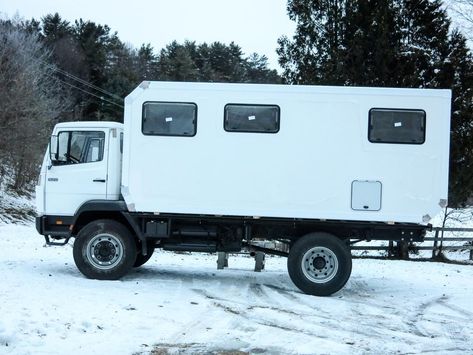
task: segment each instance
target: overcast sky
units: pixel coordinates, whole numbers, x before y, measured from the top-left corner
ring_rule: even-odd
[[[292,35],[295,25],[289,19],[286,12],[286,0],[138,0],[134,1],[112,0],[0,0],[0,12],[2,17],[12,17],[17,13],[25,19],[39,19],[46,14],[58,12],[65,20],[72,21],[80,18],[111,26],[112,31],[117,31],[121,40],[138,47],[143,43],[150,43],[157,51],[173,40],[182,42],[186,39],[202,42],[220,41],[228,44],[232,41],[241,46],[246,56],[253,52],[266,55],[272,68],[279,69],[276,52],[277,40],[283,34]]]

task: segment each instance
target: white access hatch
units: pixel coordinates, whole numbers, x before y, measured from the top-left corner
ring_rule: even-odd
[[[356,180],[352,182],[351,207],[353,210],[370,211],[379,211],[381,208],[382,183],[378,181],[362,181]]]

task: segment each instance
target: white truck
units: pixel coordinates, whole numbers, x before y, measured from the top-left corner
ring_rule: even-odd
[[[87,277],[97,279],[119,279],[131,269],[145,263],[156,248],[173,251],[220,252],[238,252],[245,248],[288,256],[288,273],[295,285],[308,294],[329,295],[343,288],[351,273],[351,244],[364,240],[421,241],[429,227],[428,221],[447,204],[451,91],[444,90],[204,83],[144,82],[125,99],[124,123],[102,122],[71,122],[56,124],[43,162],[36,192],[38,215],[36,222],[38,232],[44,235],[48,244],[61,245],[74,237],[73,256],[78,269]],[[258,247],[254,239],[283,242],[289,252]]]

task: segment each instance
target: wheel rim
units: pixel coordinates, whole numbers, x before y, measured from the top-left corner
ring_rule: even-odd
[[[324,283],[328,282],[334,278],[338,270],[339,264],[338,259],[333,251],[324,247],[315,247],[308,250],[304,255],[301,262],[301,267],[304,274],[309,280],[315,283]]]
[[[122,259],[124,252],[123,243],[114,235],[102,233],[95,236],[88,242],[86,249],[86,257],[90,264],[96,268],[103,270],[111,269],[117,265]]]

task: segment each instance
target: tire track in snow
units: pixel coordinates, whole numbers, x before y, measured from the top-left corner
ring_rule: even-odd
[[[326,329],[333,329],[344,339],[353,339],[356,343],[358,338],[384,338],[399,341],[410,347],[416,347],[417,339],[430,337],[430,333],[424,329],[419,323],[428,312],[431,300],[414,308],[414,316],[404,319],[413,309],[398,308],[391,306],[388,299],[381,297],[373,297],[377,295],[371,290],[366,282],[358,282],[350,282],[349,287],[330,299],[348,308],[343,322],[338,318],[324,311],[318,303],[321,299],[305,295],[284,285],[249,282],[242,283],[242,289],[223,289],[219,293],[193,287],[192,291],[212,302],[213,307],[218,308],[234,320],[235,327],[245,333],[253,333],[252,326],[268,327],[292,334],[312,337],[326,334]],[[447,329],[448,324],[444,324],[444,331],[459,342],[457,350],[467,347],[469,339],[462,329],[451,327]],[[365,350],[369,352],[371,341],[364,342]],[[445,303],[445,307],[450,308],[450,303],[440,298],[438,302]],[[285,321],[277,317],[282,314],[286,314]],[[288,316],[294,321],[288,322]],[[400,327],[399,324],[404,324],[405,328]],[[454,348],[449,346],[439,348]],[[468,310],[463,313],[469,315]],[[240,290],[246,290],[246,294]]]
[[[274,306],[270,306],[267,304],[278,304],[277,300],[266,292],[262,286],[267,286],[254,283],[252,283],[247,286],[251,294],[257,297],[254,301],[246,302],[238,302],[210,294],[209,292],[201,289],[193,289],[193,291],[198,293],[208,299],[212,300],[213,305],[222,310],[233,317],[242,318],[244,322],[240,321],[236,323],[238,327],[244,331],[248,329],[247,324],[258,324],[262,326],[274,328],[284,331],[311,336],[311,337],[328,338],[327,336],[323,336],[319,333],[308,330],[310,329],[299,327],[295,328],[290,324],[286,324],[275,319],[282,314],[285,314],[302,321],[304,317],[318,317],[312,314],[298,312]],[[257,315],[257,311],[261,311],[264,315]],[[293,303],[296,298],[290,297]],[[305,325],[306,322],[299,322]],[[275,294],[281,295],[279,292]],[[287,304],[287,300],[283,303]]]
[[[254,333],[253,326],[269,327],[286,333],[290,336],[299,335],[311,337],[327,334],[327,329],[332,329],[344,339],[352,339],[369,352],[372,341],[366,341],[360,344],[357,338],[384,338],[414,346],[419,337],[426,338],[429,333],[422,330],[421,325],[417,323],[418,329],[413,332],[414,322],[404,328],[399,325],[406,324],[405,318],[412,309],[391,307],[387,297],[379,297],[366,281],[360,280],[350,280],[346,288],[334,296],[326,299],[331,300],[332,304],[328,309],[333,311],[333,300],[340,305],[341,309],[347,308],[343,320],[326,311],[319,303],[324,300],[306,295],[295,289],[291,288],[289,283],[270,284],[263,278],[263,283],[254,282],[254,278],[239,281],[238,285],[231,281],[217,280],[223,284],[221,289],[191,288],[196,282],[208,279],[208,273],[203,273],[179,275],[173,270],[163,274],[167,280],[172,275],[173,281],[178,275],[183,288],[189,288],[199,296],[211,301],[209,312],[214,308],[227,314],[230,322],[238,329],[244,333]],[[198,331],[205,331],[202,324],[187,323],[182,328],[185,333],[185,328],[196,327]],[[459,342],[464,343],[461,333],[458,329],[444,330],[455,335]],[[286,320],[277,317],[282,314],[286,315]],[[334,341],[333,336],[329,334],[327,338]],[[180,333],[176,332],[176,336],[182,340]],[[291,317],[295,326],[287,320]]]
[[[473,350],[473,330],[471,326],[471,319],[472,313],[467,310],[450,303],[448,295],[441,295],[443,296],[433,298],[425,302],[421,302],[410,312],[414,315],[409,315],[406,323],[413,334],[420,337],[432,339],[431,342],[439,341],[439,347],[434,349],[421,349],[419,353],[448,353],[446,352],[471,353]],[[447,310],[449,315],[442,311],[442,309]],[[450,344],[445,344],[445,341],[450,342]]]
[[[316,336],[320,337],[327,329],[335,329],[339,332],[343,332],[347,336],[352,335],[354,333],[369,337],[377,334],[382,337],[384,334],[378,333],[376,329],[369,329],[365,331],[356,327],[351,327],[352,318],[355,318],[354,325],[359,323],[355,320],[363,313],[359,312],[353,317],[347,316],[347,322],[340,323],[333,315],[310,302],[306,302],[303,298],[310,297],[293,290],[277,286],[265,284],[261,285],[257,284],[251,284],[247,286],[253,295],[259,295],[259,297],[251,302],[236,301],[214,295],[202,289],[194,289],[192,290],[214,301],[215,306],[234,316],[239,316],[249,322],[280,329],[312,336]],[[273,319],[282,314],[285,314],[298,319],[298,323],[306,325],[302,328],[292,329],[289,325],[281,323]],[[288,300],[299,308],[294,310],[280,307],[281,304],[288,305]],[[257,310],[265,311],[267,314],[257,317],[253,311]],[[261,286],[262,286],[274,292],[270,296]],[[314,332],[309,329],[320,329],[320,332]],[[301,312],[301,305],[305,311]],[[284,298],[281,302],[278,298]],[[314,298],[314,302],[319,298]],[[272,303],[272,307],[267,305]]]
[[[268,327],[275,328],[289,332],[298,334],[302,333],[303,334],[320,338],[329,338],[313,332],[308,331],[307,329],[292,327],[285,325],[279,324],[275,322],[255,316],[253,312],[247,312],[252,310],[255,308],[264,308],[262,307],[258,307],[250,308],[245,310],[237,309],[227,305],[217,302],[212,303],[217,307],[228,313],[231,313],[232,315],[241,317],[250,322]],[[281,310],[268,307],[264,311],[275,311],[279,313]],[[290,314],[298,315],[291,312]]]

